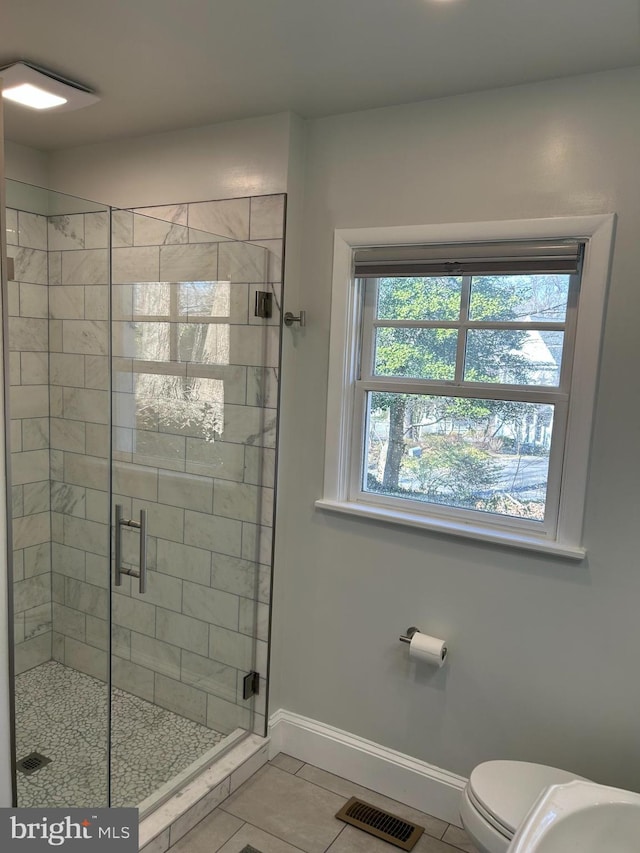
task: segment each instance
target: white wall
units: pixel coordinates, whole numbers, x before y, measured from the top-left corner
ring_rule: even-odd
[[[308,327],[296,339],[285,330],[285,355],[296,345],[295,389],[282,417],[288,440],[281,448],[275,603],[272,711],[279,707],[325,722],[465,776],[481,760],[499,757],[554,763],[611,784],[640,789],[638,719],[640,704],[640,567],[638,563],[638,509],[640,393],[634,376],[638,363],[640,191],[640,68],[316,120],[309,123],[300,306],[308,311]],[[333,232],[334,228],[558,216],[612,211],[619,215],[604,346],[586,518],[587,559],[583,564],[315,511],[314,502],[322,490]],[[435,673],[411,666],[397,636],[411,624],[450,640],[450,665]]]
[[[48,163],[50,188],[118,207],[126,207],[198,201],[285,192],[286,188],[291,115],[281,114],[129,139],[114,141],[51,152]]]
[[[27,183],[40,187],[46,186],[48,178],[47,166],[48,162],[47,154],[39,150],[6,140],[5,145],[5,178]]]

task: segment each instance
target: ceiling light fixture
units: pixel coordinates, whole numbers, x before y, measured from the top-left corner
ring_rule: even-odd
[[[0,69],[0,77],[2,81],[2,93],[4,98],[36,110],[47,110],[54,109],[59,112],[75,110],[96,103],[100,99],[90,89],[78,83],[66,79],[54,73],[27,62],[20,61],[4,67]]]

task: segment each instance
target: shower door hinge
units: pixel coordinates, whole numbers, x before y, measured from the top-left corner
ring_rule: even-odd
[[[255,671],[251,671],[243,678],[243,699],[246,700],[259,693],[259,673]]]
[[[255,298],[255,316],[260,318],[269,319],[272,317],[273,303],[273,297],[272,293],[264,291],[257,291]]]

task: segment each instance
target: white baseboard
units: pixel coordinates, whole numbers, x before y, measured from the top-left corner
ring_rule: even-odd
[[[394,799],[460,827],[459,807],[460,798],[467,779],[422,761],[328,725],[279,708],[270,718],[270,757],[282,752]]]

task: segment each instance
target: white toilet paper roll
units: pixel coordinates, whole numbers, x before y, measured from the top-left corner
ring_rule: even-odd
[[[447,655],[447,650],[446,641],[419,632],[415,632],[411,639],[409,651],[410,658],[438,667],[442,667],[445,662]]]

